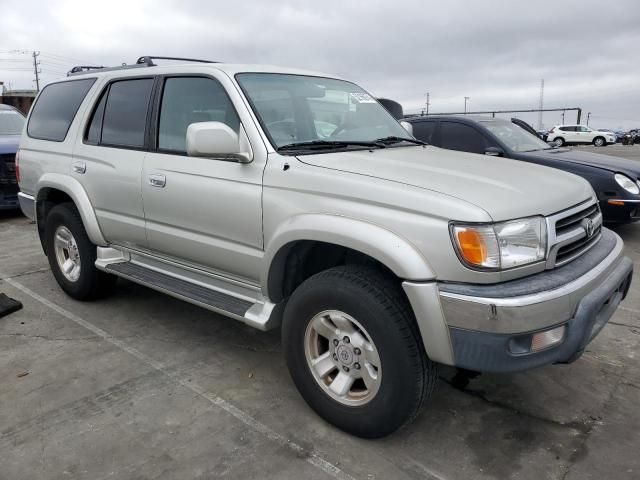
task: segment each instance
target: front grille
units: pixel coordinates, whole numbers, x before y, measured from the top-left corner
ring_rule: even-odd
[[[602,217],[598,203],[594,199],[587,204],[579,205],[565,211],[549,217],[547,221],[550,228],[550,245],[547,268],[559,267],[568,263],[582,255],[597,243],[601,237]]]
[[[578,212],[556,221],[555,232],[556,230],[556,236],[559,236],[574,229],[579,226],[583,219],[587,217],[593,218],[596,213],[598,213],[599,207],[597,203],[589,206]]]
[[[2,154],[0,157],[0,186],[18,185],[17,184],[15,162],[15,154]]]
[[[555,265],[560,266],[565,264],[576,258],[593,246],[600,239],[601,233],[601,227],[598,227],[590,237],[584,237],[567,245],[560,247],[557,252]]]

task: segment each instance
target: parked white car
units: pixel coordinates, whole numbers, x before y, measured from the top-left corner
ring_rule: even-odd
[[[587,126],[581,125],[559,125],[552,128],[549,132],[547,138],[547,142],[551,142],[560,147],[566,144],[592,144],[599,147],[616,143],[616,138],[615,134],[611,132],[594,130]]]

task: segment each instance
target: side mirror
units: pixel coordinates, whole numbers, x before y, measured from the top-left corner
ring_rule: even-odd
[[[220,122],[212,121],[208,122],[191,123],[187,128],[186,141],[187,155],[197,157],[207,157],[225,160],[235,161],[241,163],[250,163],[253,158],[252,151],[242,125],[240,125],[240,134],[237,133],[227,125]]]
[[[405,121],[401,121],[400,123],[403,128],[410,134],[413,136],[413,128],[411,123]]]
[[[485,150],[485,155],[492,156],[503,156],[504,152],[502,148],[491,146],[493,147],[487,147]]]

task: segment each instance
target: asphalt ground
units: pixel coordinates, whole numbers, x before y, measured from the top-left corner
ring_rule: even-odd
[[[422,416],[392,436],[376,441],[361,440],[339,431],[316,416],[297,393],[285,367],[278,331],[265,333],[121,279],[113,296],[90,304],[72,300],[60,290],[50,272],[32,223],[17,213],[0,213],[0,291],[24,303],[24,309],[0,319],[0,479],[209,479],[213,478],[356,479],[640,479],[640,223],[617,228],[635,265],[635,281],[627,298],[578,362],[507,375],[481,375],[463,388],[451,385],[452,370],[443,369],[435,392]],[[640,157],[640,147],[609,146],[596,152]]]

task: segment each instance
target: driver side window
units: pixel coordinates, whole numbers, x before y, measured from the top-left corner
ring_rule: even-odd
[[[172,77],[166,79],[163,91],[158,130],[158,149],[168,151],[181,153],[186,152],[186,134],[188,126],[193,123],[215,121],[224,123],[238,133],[240,121],[236,111],[223,86],[217,81],[210,78],[198,77]]]

